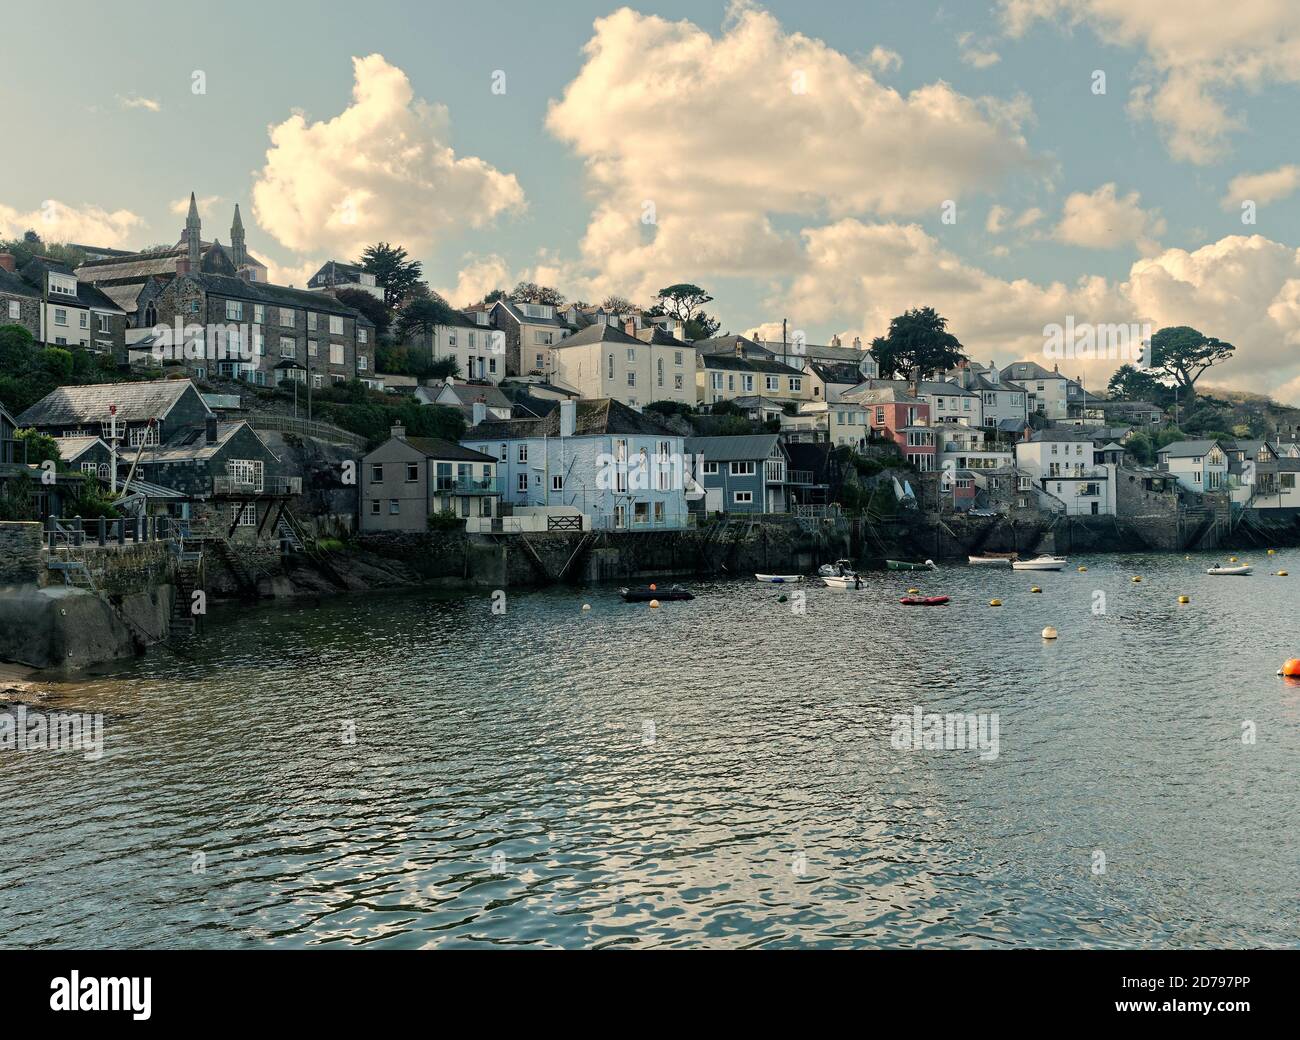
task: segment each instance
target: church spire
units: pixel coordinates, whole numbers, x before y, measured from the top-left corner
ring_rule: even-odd
[[[201,249],[201,225],[195,195],[192,191],[185,227],[185,237],[187,249],[187,258],[189,262],[191,271],[197,272],[199,268]]]
[[[244,231],[239,206],[236,202],[231,230],[231,239],[233,255],[233,261],[237,270],[245,265],[247,261]]]

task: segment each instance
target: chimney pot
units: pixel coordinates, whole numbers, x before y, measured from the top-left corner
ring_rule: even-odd
[[[402,423],[398,422],[393,425],[390,429],[390,434],[393,439],[405,441],[406,437],[405,429]]]
[[[576,402],[572,399],[566,399],[560,402],[560,437],[572,437],[576,431]]]
[[[635,336],[636,330],[636,324],[634,319],[630,318],[625,321],[623,331],[630,336]]]

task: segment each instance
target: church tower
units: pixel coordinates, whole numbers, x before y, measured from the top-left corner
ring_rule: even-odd
[[[184,239],[187,249],[187,258],[190,271],[197,273],[200,267],[201,251],[201,224],[194,193],[192,191],[189,208],[185,224]]]

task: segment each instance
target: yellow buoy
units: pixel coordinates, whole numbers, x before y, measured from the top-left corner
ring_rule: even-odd
[[[1268,555],[1275,555],[1276,550],[1272,549],[1270,549],[1266,551]]]
[[[1189,596],[1184,595],[1179,595],[1177,602],[1180,604],[1186,604],[1190,602]]]
[[[993,599],[988,602],[991,607],[999,607],[1002,605],[1002,601],[999,599]]]
[[[1087,567],[1085,566],[1080,566],[1077,568],[1078,572],[1082,573],[1087,571]]]
[[[1229,558],[1229,562],[1235,563],[1239,560],[1238,559],[1235,555]]]
[[[1047,626],[1042,631],[1042,638],[1046,640],[1052,640],[1058,638],[1058,632],[1053,626]]]
[[[660,608],[660,602],[656,599],[652,599],[649,603],[649,608]]]
[[[1277,572],[1277,576],[1288,576],[1288,572],[1285,570],[1280,570]]]
[[[913,595],[919,593],[919,589],[915,588],[909,588],[908,593]]]
[[[1134,583],[1140,583],[1142,580],[1141,576],[1135,576],[1130,580]]]
[[[1040,593],[1042,592],[1041,588],[1037,586],[1033,586],[1030,590],[1031,593]]]

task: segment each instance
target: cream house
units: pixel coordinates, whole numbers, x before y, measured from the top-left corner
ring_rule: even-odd
[[[605,323],[595,323],[551,347],[551,365],[554,382],[577,392],[581,399],[611,398],[635,408],[657,401],[672,401],[694,406],[696,398],[696,352],[692,346],[658,329],[648,341]]]

